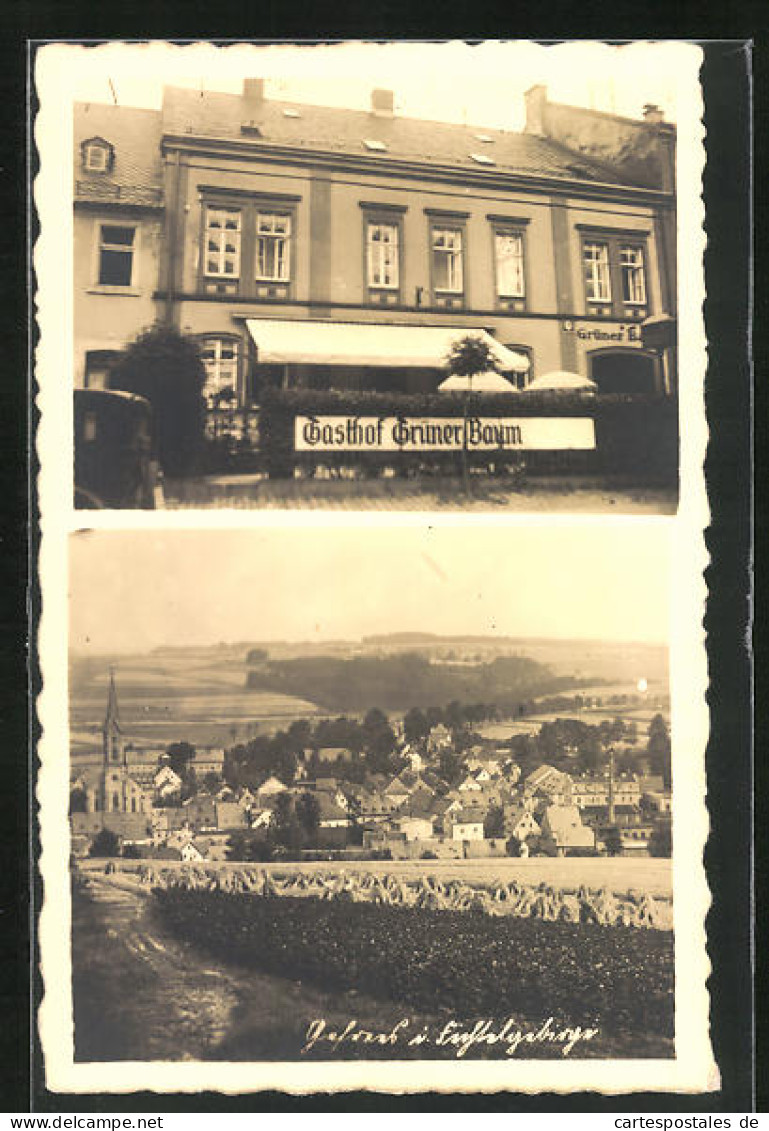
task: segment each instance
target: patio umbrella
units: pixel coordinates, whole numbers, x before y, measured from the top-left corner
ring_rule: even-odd
[[[596,384],[590,379],[574,372],[560,370],[548,373],[535,378],[527,385],[524,391],[557,390],[566,390],[591,392],[596,390]]]
[[[515,391],[515,387],[504,377],[495,371],[491,370],[476,374],[471,377],[453,374],[444,380],[438,387],[438,391],[447,392],[508,392]]]

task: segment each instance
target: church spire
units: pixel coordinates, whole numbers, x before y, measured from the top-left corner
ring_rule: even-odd
[[[106,732],[113,729],[120,731],[117,695],[115,683],[115,671],[114,667],[110,667],[110,677],[107,710],[104,723],[104,728]]]

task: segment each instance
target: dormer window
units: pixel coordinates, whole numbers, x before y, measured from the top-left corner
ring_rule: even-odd
[[[110,171],[114,160],[114,148],[110,143],[101,138],[91,138],[83,142],[81,146],[83,167],[86,172],[105,173]]]

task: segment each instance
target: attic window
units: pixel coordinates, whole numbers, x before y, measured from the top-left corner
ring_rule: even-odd
[[[368,150],[380,152],[387,152],[387,145],[379,140],[371,139],[364,139],[363,144]]]
[[[474,134],[475,139],[483,143],[489,144],[494,142],[494,138],[489,135],[481,133]]]
[[[83,167],[85,171],[99,173],[109,172],[113,162],[113,148],[108,142],[101,138],[92,138],[83,142],[81,147]]]
[[[492,158],[484,154],[472,153],[470,155],[471,159],[480,164],[489,165],[495,165],[496,161]]]
[[[283,116],[287,118],[300,118],[301,116],[299,112],[295,110],[291,109],[283,109]]]

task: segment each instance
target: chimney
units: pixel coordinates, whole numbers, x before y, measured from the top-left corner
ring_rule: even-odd
[[[544,118],[547,105],[547,87],[542,84],[537,84],[525,92],[525,109],[526,113],[525,132],[531,134],[539,136],[545,136]]]
[[[664,115],[662,110],[657,105],[648,103],[643,106],[643,116],[645,121],[650,124],[658,124],[664,121]]]
[[[371,95],[371,111],[375,116],[380,117],[392,118],[394,114],[394,98],[393,91],[384,89],[373,89]]]
[[[241,132],[259,135],[258,120],[264,99],[264,80],[260,78],[246,78],[243,83]]]
[[[615,752],[613,746],[609,752],[610,756],[609,765],[608,812],[608,819],[610,824],[614,824],[616,820],[614,788],[615,766]]]

